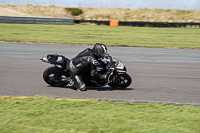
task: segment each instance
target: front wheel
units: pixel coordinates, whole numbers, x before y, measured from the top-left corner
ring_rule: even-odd
[[[110,87],[117,89],[122,89],[126,88],[132,83],[132,79],[129,74],[126,73],[122,75],[119,75],[110,83],[109,84]]]
[[[66,79],[67,78],[71,76],[62,70],[56,67],[50,67],[46,69],[43,74],[43,78],[46,83],[52,86],[57,87],[62,87],[67,85],[68,83]]]

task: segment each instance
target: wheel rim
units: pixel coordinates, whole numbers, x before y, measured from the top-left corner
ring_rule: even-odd
[[[48,80],[52,85],[59,86],[65,84],[67,84],[65,83],[67,82],[62,80],[68,78],[64,75],[59,73],[51,73],[53,74],[49,74],[48,79]]]
[[[120,86],[126,86],[128,83],[128,79],[122,76],[121,76],[119,77],[118,77],[113,81],[115,85]]]

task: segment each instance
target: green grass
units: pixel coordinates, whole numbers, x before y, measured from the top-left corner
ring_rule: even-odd
[[[47,43],[51,43],[74,44],[94,44],[98,42],[103,43],[107,45],[118,46],[126,46],[149,47],[162,47],[179,48],[183,48],[200,49],[200,28],[161,28],[139,27],[134,27],[124,26],[112,27],[101,25],[66,25],[32,24],[4,24],[0,23],[0,41],[19,42],[24,42]]]
[[[4,98],[0,97],[0,132],[3,133],[45,133],[131,133],[135,132],[160,133],[166,132],[171,133],[200,133],[200,108],[198,107],[186,105],[184,106],[179,106],[159,104],[147,103],[149,104],[135,103],[115,103],[103,101],[92,102],[80,101],[76,101],[58,100],[47,98],[34,98],[18,99]]]

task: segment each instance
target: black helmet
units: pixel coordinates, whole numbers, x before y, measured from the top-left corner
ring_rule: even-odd
[[[107,52],[107,48],[104,44],[96,43],[93,48],[95,56],[98,58],[104,58],[104,57]]]

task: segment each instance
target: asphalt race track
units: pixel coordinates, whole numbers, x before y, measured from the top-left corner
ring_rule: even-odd
[[[81,45],[73,45],[51,44],[18,43],[12,43],[0,42],[0,96],[44,96],[55,97],[78,98],[90,99],[113,100],[122,101],[165,102],[179,103],[200,105],[200,50],[185,49],[151,48],[129,47],[108,47],[108,52],[113,56],[117,57],[125,63],[128,69],[128,73],[131,75],[133,82],[127,89],[119,89],[115,90],[109,87],[109,86],[97,88],[88,88],[88,91],[83,92],[79,92],[67,86],[65,87],[52,87],[48,85],[43,81],[42,76],[43,71],[48,67],[52,65],[44,63],[39,60],[42,56],[49,54],[54,54],[56,53],[64,55],[69,58],[73,58],[75,56],[82,50],[93,46]]]

